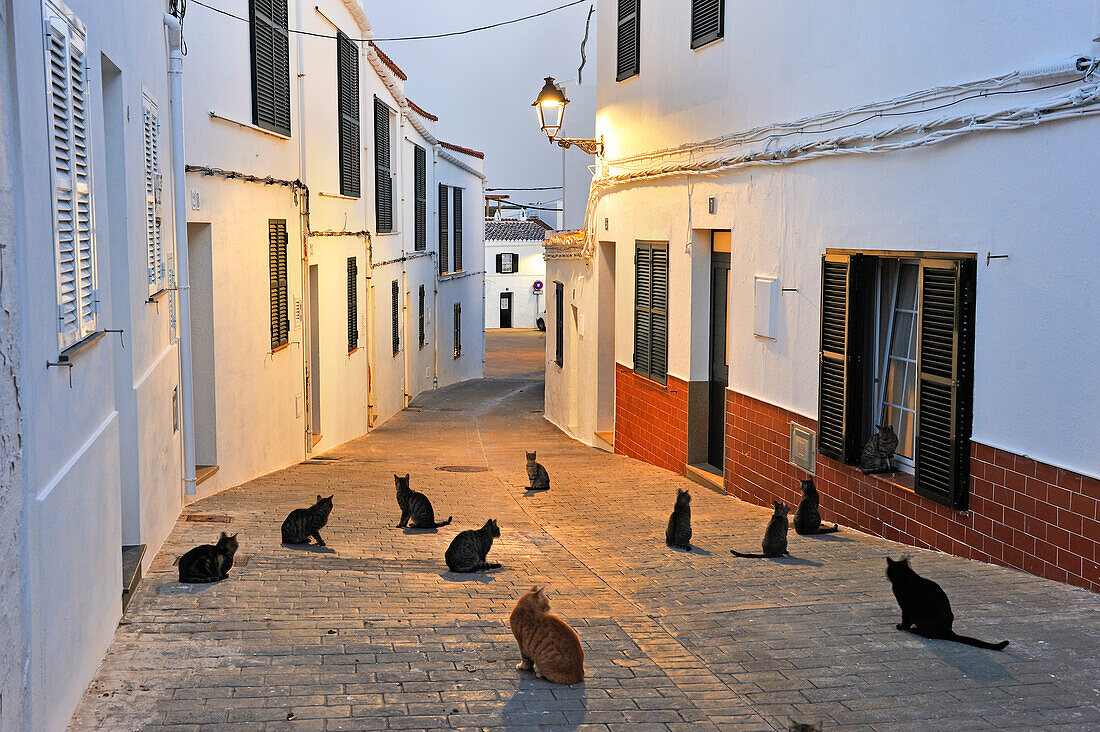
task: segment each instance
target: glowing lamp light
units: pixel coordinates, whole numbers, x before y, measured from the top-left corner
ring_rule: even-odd
[[[562,89],[555,84],[553,77],[545,77],[545,84],[533,105],[536,109],[540,127],[551,143],[555,140],[561,129],[564,117],[565,108],[569,101],[565,96]]]

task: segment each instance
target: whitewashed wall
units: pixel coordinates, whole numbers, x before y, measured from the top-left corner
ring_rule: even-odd
[[[536,328],[536,320],[547,307],[546,266],[542,241],[526,240],[489,240],[485,246],[485,328],[498,328],[500,321],[500,295],[504,292],[512,292],[512,328]],[[512,253],[518,256],[518,266],[513,274],[501,274],[496,272],[496,256],[500,253]],[[536,280],[542,281],[544,286],[540,295],[536,295],[531,287]]]

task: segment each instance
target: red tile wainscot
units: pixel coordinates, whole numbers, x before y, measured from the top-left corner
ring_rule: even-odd
[[[686,472],[687,458],[688,383],[672,376],[668,377],[666,386],[637,375],[629,368],[616,363],[615,441],[614,451],[681,474]]]

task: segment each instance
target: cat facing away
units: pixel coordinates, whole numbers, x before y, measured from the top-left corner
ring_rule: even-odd
[[[820,500],[816,487],[812,479],[801,480],[801,488],[802,496],[795,515],[793,523],[796,533],[800,535],[811,535],[837,532],[839,527],[835,524],[830,528],[821,526],[821,518],[819,510]]]
[[[212,583],[226,579],[233,563],[233,559],[238,547],[237,534],[229,535],[223,531],[217,543],[197,546],[184,554],[179,560],[179,582],[184,583]]]
[[[666,529],[666,544],[670,547],[683,549],[690,552],[692,548],[690,542],[692,536],[690,507],[691,497],[688,490],[678,489],[676,501]]]
[[[318,531],[326,525],[333,506],[334,495],[325,498],[318,494],[316,503],[312,507],[295,509],[287,516],[281,527],[282,538],[283,544],[308,544],[311,538],[315,540],[318,546],[325,546],[325,542]]]
[[[860,468],[864,474],[890,473],[895,471],[893,457],[899,443],[899,439],[891,425],[879,426],[879,431],[871,437],[865,445],[860,460]]]
[[[817,724],[809,723],[804,723],[798,722],[788,717],[789,724],[788,727],[788,732],[823,732],[824,728],[823,723],[819,721]]]
[[[902,611],[901,623],[896,625],[897,630],[905,630],[927,638],[945,640],[991,650],[1002,650],[1010,643],[1006,640],[998,643],[990,643],[972,637],[957,635],[952,628],[954,618],[947,595],[938,584],[917,574],[910,566],[908,558],[895,561],[887,557],[886,575],[891,582],[893,593]]]
[[[509,618],[510,626],[519,646],[521,662],[515,667],[519,670],[533,670],[537,676],[558,684],[575,684],[584,680],[583,660],[584,655],[579,636],[571,626],[559,617],[549,612],[549,603],[542,588],[534,587],[519,598]]]
[[[773,500],[774,512],[766,528],[762,544],[763,553],[759,554],[742,553],[735,550],[730,550],[734,556],[748,558],[775,558],[788,554],[787,548],[788,516],[790,510],[789,505]]]
[[[546,468],[536,461],[536,452],[525,452],[527,460],[526,465],[526,469],[529,480],[529,485],[526,490],[535,491],[549,490],[550,486],[550,480]]]
[[[395,474],[396,494],[401,513],[398,528],[413,528],[422,529],[443,527],[451,523],[453,516],[449,516],[446,521],[436,523],[434,510],[430,501],[423,493],[411,490],[409,486],[410,475],[399,476]]]
[[[455,536],[445,553],[445,560],[448,567],[452,572],[461,573],[470,573],[499,568],[503,565],[497,563],[487,563],[486,557],[492,546],[493,539],[500,536],[500,529],[495,519],[490,519],[479,529],[464,530]]]

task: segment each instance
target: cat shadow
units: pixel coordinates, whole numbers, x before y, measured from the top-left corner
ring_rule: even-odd
[[[458,573],[449,570],[438,574],[442,579],[449,582],[460,583],[465,583],[472,582],[484,584],[490,583],[494,581],[494,577],[486,572]]]
[[[712,556],[712,552],[711,552],[693,544],[692,549],[688,551],[678,547],[667,547],[671,550],[677,553],[686,554],[693,554],[703,556]]]
[[[772,561],[782,564],[792,566],[801,566],[822,567],[824,564],[802,557],[798,557],[789,555],[785,555],[780,557],[772,558]]]
[[[403,534],[407,535],[430,534],[440,533],[437,527],[425,527],[421,528],[415,527],[402,527]]]
[[[841,535],[837,532],[833,532],[831,533],[817,534],[797,535],[802,538],[825,541],[828,542],[851,542],[855,540],[853,537]]]
[[[514,670],[519,676],[519,683],[513,695],[500,711],[505,730],[512,732],[526,732],[532,729],[531,716],[545,714],[550,715],[564,714],[565,718],[564,724],[560,718],[546,724],[555,730],[575,730],[582,724],[587,711],[586,681],[567,686],[540,679],[531,671]]]
[[[949,641],[926,638],[917,634],[906,631],[899,631],[918,641],[943,662],[956,668],[969,678],[983,684],[1006,681],[1011,675],[996,659],[1003,653],[1011,651],[1011,643],[1004,652],[977,648]],[[975,633],[979,637],[983,637],[981,633]],[[961,632],[969,634],[967,630]]]
[[[336,550],[326,545],[323,546],[312,543],[306,544],[292,544],[284,543],[281,545],[285,548],[304,552],[320,554],[337,554]]]
[[[159,596],[186,595],[192,595],[201,594],[212,590],[217,586],[223,584],[230,580],[222,580],[218,582],[208,583],[182,583],[175,580],[163,582],[155,588],[155,593]]]
[[[538,489],[524,488],[524,497],[530,497],[544,493],[548,492],[550,488],[544,489]]]

